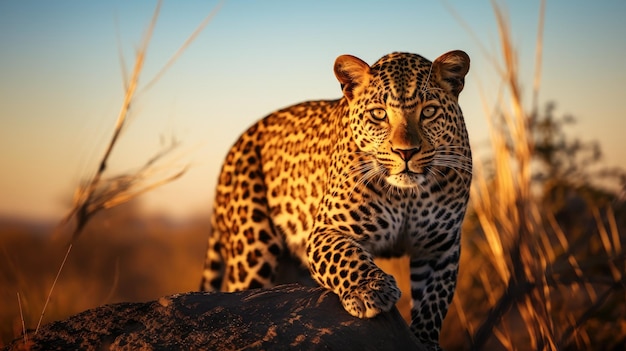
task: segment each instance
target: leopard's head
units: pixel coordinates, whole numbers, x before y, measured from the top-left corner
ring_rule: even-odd
[[[335,74],[340,83],[349,107],[350,126],[353,140],[361,151],[360,168],[368,178],[381,177],[390,185],[400,188],[415,188],[424,184],[429,177],[441,177],[451,169],[457,172],[471,173],[471,158],[468,138],[461,110],[458,104],[458,97],[464,86],[464,78],[468,71],[470,62],[468,55],[462,51],[450,51],[432,62],[418,55],[406,53],[393,53],[385,56],[370,67],[367,63],[351,55],[344,55],[337,58],[334,68]]]

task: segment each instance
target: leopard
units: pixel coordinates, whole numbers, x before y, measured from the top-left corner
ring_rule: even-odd
[[[358,318],[370,318],[391,310],[401,295],[395,278],[378,267],[373,258],[409,256],[411,306],[409,330],[423,343],[439,350],[440,329],[454,294],[459,267],[461,227],[468,204],[472,174],[472,156],[463,114],[458,102],[470,64],[470,57],[460,49],[446,53],[431,61],[417,54],[396,52],[383,56],[371,66],[353,55],[341,55],[335,59],[334,72],[343,94],[339,99],[302,102],[279,110],[259,120],[243,133],[228,152],[218,178],[201,286],[201,290],[234,292],[249,289],[273,287],[276,283],[282,256],[294,257],[317,284],[335,293],[348,313]]]

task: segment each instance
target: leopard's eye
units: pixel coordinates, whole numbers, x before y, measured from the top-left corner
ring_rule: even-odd
[[[433,117],[436,113],[437,111],[437,107],[435,106],[428,106],[424,108],[423,107],[421,114],[423,119],[424,118],[429,118]]]
[[[376,108],[369,111],[372,118],[379,121],[383,121],[386,119],[387,115],[386,111],[384,109],[380,108]]]

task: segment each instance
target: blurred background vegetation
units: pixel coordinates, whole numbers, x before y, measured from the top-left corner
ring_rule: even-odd
[[[535,84],[530,94],[522,92],[515,52],[506,21],[495,7],[500,29],[501,51],[493,61],[502,79],[502,93],[497,103],[486,102],[486,121],[491,133],[490,152],[475,152],[475,167],[470,206],[463,229],[463,246],[458,288],[442,332],[442,346],[449,350],[585,350],[589,349],[624,350],[626,346],[626,258],[623,250],[626,238],[626,171],[602,166],[602,140],[580,140],[569,136],[568,127],[576,122],[575,116],[559,114],[556,102],[537,107],[536,98],[527,103],[522,96],[536,96],[539,85]],[[91,213],[60,276],[44,317],[43,323],[60,319],[99,305],[124,301],[147,301],[165,295],[196,290],[199,283],[209,226],[209,213],[191,221],[175,222],[164,216],[148,217],[142,212],[140,200],[135,200]],[[39,319],[49,291],[72,236],[71,231],[58,230],[57,223],[21,222],[5,218],[0,220],[0,318],[0,346],[19,336],[24,328],[34,328]],[[406,266],[392,263],[384,266],[406,278]],[[406,315],[407,304],[405,299],[400,307]]]
[[[205,249],[209,218],[181,223],[174,223],[163,217],[148,218],[141,212],[139,201],[133,201],[97,215],[92,219],[81,237],[77,240],[57,283],[44,317],[44,323],[65,318],[78,312],[104,304],[126,301],[147,301],[161,296],[198,289]],[[21,334],[22,328],[17,294],[19,291],[24,321],[27,328],[35,328],[55,276],[66,251],[70,236],[66,234],[51,236],[56,224],[15,222],[5,219],[0,222],[0,298],[4,301],[0,306],[0,346]]]

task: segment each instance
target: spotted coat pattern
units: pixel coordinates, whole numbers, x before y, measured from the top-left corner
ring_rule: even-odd
[[[247,130],[229,151],[219,178],[202,286],[203,290],[233,291],[272,286],[275,282],[279,258],[286,253],[298,258],[318,283],[336,293],[349,314],[367,319],[391,308],[401,296],[396,281],[374,264],[373,258],[409,255],[412,300],[411,329],[419,339],[437,349],[439,331],[455,289],[460,249],[460,228],[468,201],[472,167],[469,141],[458,100],[469,66],[469,58],[463,51],[451,51],[432,62],[416,54],[394,53],[385,56],[371,66],[356,57],[344,55],[337,58],[334,70],[344,92],[340,100],[304,102],[270,114]]]

